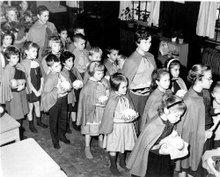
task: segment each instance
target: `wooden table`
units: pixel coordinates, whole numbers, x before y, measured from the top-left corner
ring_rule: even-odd
[[[16,120],[6,113],[0,118],[0,146],[7,143],[14,141],[16,142],[20,141],[19,130],[20,125]]]
[[[59,165],[49,156],[33,138],[29,138],[22,141],[5,146],[1,147],[0,149],[2,173],[2,176],[0,173],[0,176],[9,177],[67,177],[63,171],[61,170]]]

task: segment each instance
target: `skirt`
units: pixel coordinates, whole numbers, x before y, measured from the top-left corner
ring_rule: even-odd
[[[103,148],[106,148],[107,151],[119,152],[124,153],[124,151],[131,151],[133,148],[137,139],[137,137],[135,131],[134,125],[131,121],[131,123],[114,123],[112,133],[109,134],[104,137]]]

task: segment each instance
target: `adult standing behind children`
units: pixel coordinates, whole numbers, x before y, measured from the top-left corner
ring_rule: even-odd
[[[57,34],[57,30],[54,24],[48,21],[49,19],[49,11],[47,7],[45,6],[38,6],[37,11],[37,15],[38,19],[33,25],[30,29],[27,36],[27,40],[38,44],[40,48],[39,56],[41,56],[42,51],[47,48],[49,40],[50,37]]]
[[[151,82],[151,75],[153,71],[156,67],[156,65],[154,57],[151,53],[148,52],[150,48],[151,44],[151,36],[148,32],[144,31],[138,31],[135,36],[136,38],[135,40],[137,47],[130,57],[126,60],[122,69],[122,74],[123,74],[128,78],[129,82],[129,94],[134,104],[136,110],[140,115],[141,118],[144,108],[145,104],[149,95],[150,88]],[[139,120],[138,123],[138,130],[139,132],[141,122]]]

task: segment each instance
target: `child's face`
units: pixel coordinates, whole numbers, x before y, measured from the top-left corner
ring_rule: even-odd
[[[101,61],[101,53],[98,53],[96,52],[91,55],[89,55],[89,59],[92,61]]]
[[[60,52],[61,46],[59,42],[52,42],[51,45],[51,49],[53,54],[56,54]]]
[[[121,83],[117,92],[118,92],[119,95],[125,95],[127,91],[127,82],[121,82]]]
[[[3,42],[3,46],[6,47],[10,46],[12,43],[12,37],[9,35],[8,35],[4,37]]]
[[[216,88],[212,94],[212,95],[217,102],[220,103],[220,87],[219,87],[217,88]]]
[[[20,5],[23,11],[27,10],[28,9],[28,5],[27,1],[22,1]]]
[[[25,22],[33,22],[32,18],[29,16],[25,16]]]
[[[7,17],[9,22],[17,21],[17,14],[15,10],[11,10],[7,12]]]
[[[75,43],[74,41],[74,44],[76,48],[76,49],[81,51],[85,49],[85,45],[86,41],[82,39],[78,39]]]
[[[38,14],[37,16],[39,20],[42,24],[45,24],[49,19],[49,11],[45,11],[41,12],[41,15]]]
[[[164,91],[168,89],[170,84],[170,75],[168,74],[167,74],[160,76],[160,77],[159,81],[156,81],[156,85],[157,84],[159,89]]]
[[[99,81],[103,78],[104,74],[104,71],[97,71],[99,70],[95,71],[94,76],[93,74],[93,78],[95,78],[95,80]]]
[[[212,74],[211,70],[208,70],[204,72],[204,76],[203,76],[201,81],[200,82],[202,85],[203,89],[210,89],[211,85],[213,81],[212,78]]]
[[[180,70],[180,66],[179,65],[175,65],[171,67],[170,72],[173,78],[178,78],[179,76]]]
[[[9,60],[9,64],[12,66],[16,66],[19,60],[19,55],[11,55]]]
[[[73,58],[72,57],[68,59],[67,59],[64,64],[65,67],[70,70],[73,66]]]
[[[25,52],[27,56],[28,59],[36,59],[37,58],[38,50],[37,48],[32,47],[30,48],[28,49],[30,50],[25,50]]]
[[[167,116],[167,120],[168,119],[170,123],[174,124],[174,123],[178,122],[183,114],[183,111],[175,110],[170,110],[170,112]]]
[[[108,54],[109,59],[113,61],[117,61],[116,60],[118,57],[118,52],[119,54],[118,50],[112,50],[110,54]]]
[[[60,62],[54,62],[51,67],[51,71],[57,73],[61,72],[61,66]]]
[[[61,39],[66,40],[68,36],[67,30],[63,30],[65,31],[61,31],[60,35]]]
[[[140,50],[144,52],[148,52],[150,48],[151,44],[151,37],[149,37],[148,40],[144,39],[141,40],[139,44],[137,44],[137,46]]]
[[[85,36],[85,34],[84,29],[77,29],[75,33],[76,34],[81,34]]]

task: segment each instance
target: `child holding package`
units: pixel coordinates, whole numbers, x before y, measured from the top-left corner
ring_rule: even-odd
[[[103,141],[103,137],[99,132],[100,123],[101,123],[105,106],[106,103],[108,98],[107,95],[105,86],[100,82],[104,75],[104,66],[102,65],[98,62],[91,62],[88,67],[88,71],[90,75],[89,79],[81,90],[80,95],[78,107],[77,121],[77,125],[81,125],[81,133],[85,135],[85,152],[86,158],[90,159],[94,158],[91,152],[90,147],[91,136],[99,136],[99,146],[102,147]]]
[[[135,144],[137,137],[135,131],[133,120],[138,117],[138,113],[134,111],[132,103],[126,93],[128,84],[127,78],[123,75],[119,73],[111,75],[110,82],[112,92],[109,97],[103,117],[100,129],[100,133],[105,134],[103,147],[109,152],[109,156],[111,164],[110,169],[113,175],[119,175],[121,174],[118,169],[116,164],[117,160],[117,154],[119,154],[119,163],[121,167],[127,170],[125,161],[126,157],[126,151],[131,151]]]
[[[57,149],[60,149],[59,140],[67,144],[70,144],[70,142],[65,136],[67,124],[67,96],[68,92],[71,88],[71,85],[60,72],[61,72],[61,65],[59,59],[53,54],[49,54],[46,59],[46,61],[51,70],[50,74],[46,78],[43,90],[41,102],[42,108],[45,112],[49,112],[49,124],[50,132],[54,148]]]

